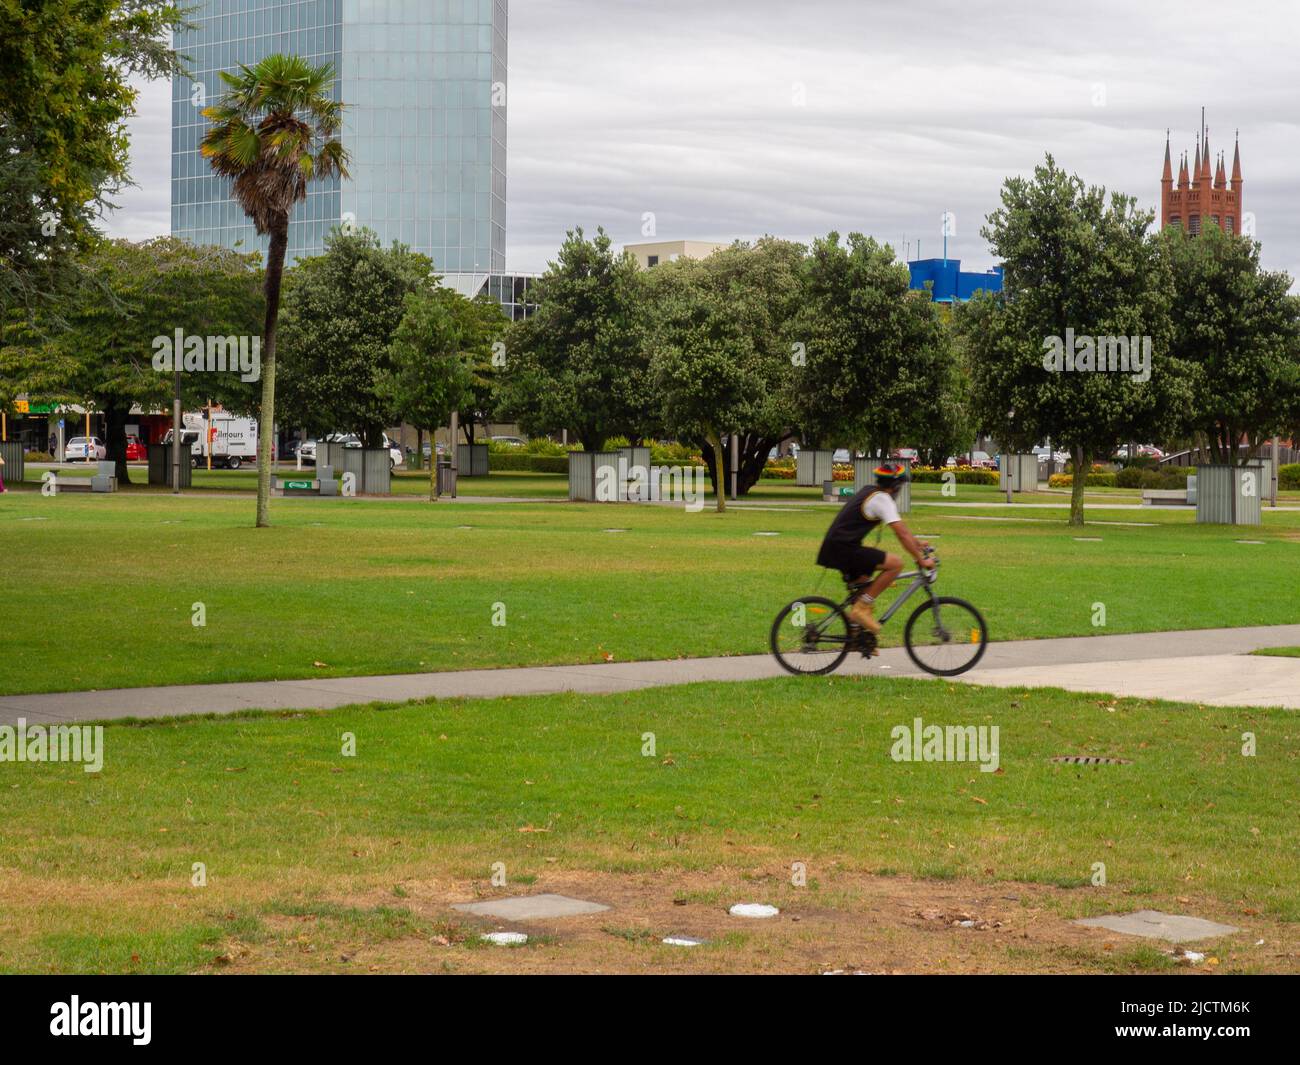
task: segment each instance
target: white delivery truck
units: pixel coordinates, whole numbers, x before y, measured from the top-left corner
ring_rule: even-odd
[[[256,462],[258,427],[255,419],[235,416],[222,411],[213,411],[210,422],[204,413],[183,413],[182,418],[182,442],[191,444],[191,468],[206,468],[210,454],[212,468],[240,469],[243,464]],[[162,442],[170,444],[172,435],[170,429]]]

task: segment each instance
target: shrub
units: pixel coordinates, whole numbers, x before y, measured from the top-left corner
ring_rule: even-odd
[[[54,461],[54,456],[46,452],[34,450],[24,452],[25,461],[32,462],[50,462]]]
[[[516,448],[508,451],[489,451],[489,472],[524,472],[562,474],[567,473],[568,467],[567,455],[541,455],[529,454],[520,449]]]
[[[1128,488],[1151,487],[1144,482],[1149,477],[1154,476],[1159,480],[1158,476],[1138,465],[1129,465],[1120,470],[1116,476],[1117,487]]]
[[[1085,483],[1087,487],[1116,487],[1117,473],[1092,473],[1087,476]],[[1056,488],[1067,488],[1073,486],[1073,474],[1054,474],[1049,477],[1049,487]]]
[[[702,456],[689,445],[675,442],[666,444],[652,443],[651,448],[652,463],[658,465],[690,467],[688,466],[704,465]]]
[[[912,480],[916,483],[943,483],[945,473],[952,473],[957,484],[995,485],[999,484],[999,473],[995,470],[967,467],[947,467],[942,469],[916,468],[912,469]]]
[[[1300,463],[1284,464],[1279,467],[1279,480],[1280,488],[1288,490],[1300,490]]]

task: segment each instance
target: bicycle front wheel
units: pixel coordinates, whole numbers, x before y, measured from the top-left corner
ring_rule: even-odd
[[[962,599],[950,597],[937,597],[920,606],[910,617],[905,628],[904,641],[909,656],[920,669],[937,676],[956,676],[973,668],[983,656],[987,642],[987,627],[982,616],[974,606]]]
[[[809,597],[789,603],[777,616],[771,628],[770,644],[773,654],[785,670],[795,675],[819,675],[831,672],[841,664],[849,652],[849,621],[835,602],[822,597]]]

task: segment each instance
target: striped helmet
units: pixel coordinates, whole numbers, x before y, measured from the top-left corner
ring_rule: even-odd
[[[900,465],[883,464],[875,468],[874,472],[876,483],[881,487],[887,489],[910,481],[910,476],[906,468]]]

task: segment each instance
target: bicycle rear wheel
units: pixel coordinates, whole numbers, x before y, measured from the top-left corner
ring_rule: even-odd
[[[937,676],[956,676],[973,668],[983,655],[987,642],[987,627],[982,616],[974,606],[962,599],[951,597],[938,597],[918,607],[908,620],[904,634],[904,642],[910,658],[920,669]]]
[[[788,604],[777,616],[772,625],[770,643],[773,654],[785,670],[795,675],[819,675],[829,673],[838,667],[849,653],[849,621],[835,602],[821,597],[807,597]]]

